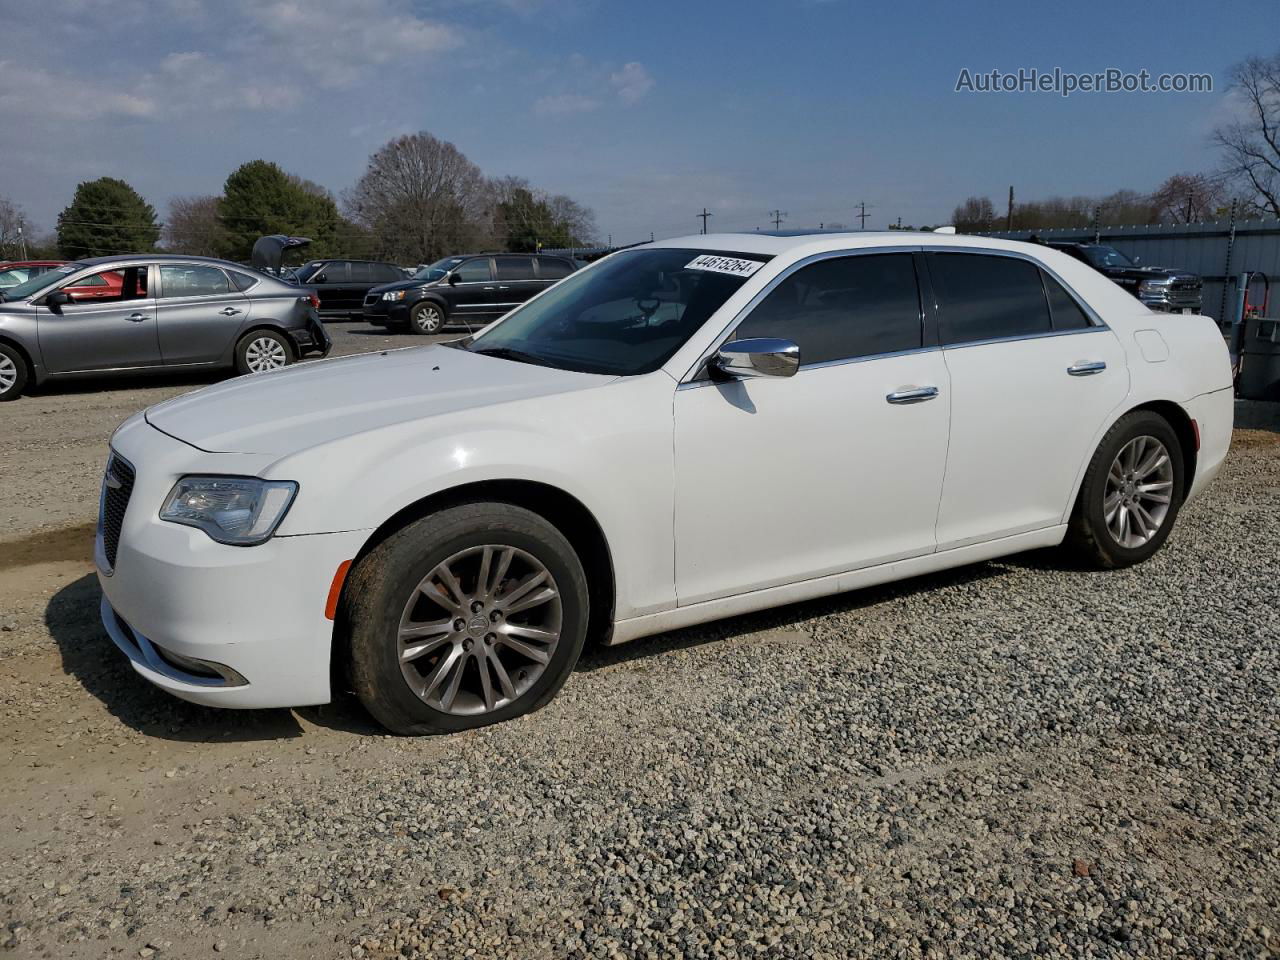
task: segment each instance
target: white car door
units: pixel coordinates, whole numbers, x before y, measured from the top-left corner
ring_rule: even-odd
[[[948,459],[937,528],[938,550],[1049,527],[1064,522],[1077,477],[1092,450],[1099,428],[1128,393],[1128,374],[1123,347],[1113,333],[1090,316],[1053,276],[1027,258],[992,253],[934,252],[926,257],[937,301],[940,333],[951,384],[951,423]]]
[[[947,446],[949,392],[945,365],[919,299],[914,256],[908,253],[827,256],[779,277],[728,338],[779,337],[799,344],[801,368],[793,377],[717,382],[702,375],[678,387],[674,400],[676,475],[675,530],[677,599],[684,605],[932,552]]]

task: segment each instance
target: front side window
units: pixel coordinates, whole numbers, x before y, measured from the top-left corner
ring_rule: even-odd
[[[148,267],[144,265],[105,271],[77,278],[64,285],[61,290],[71,297],[71,303],[98,304],[120,302],[147,298],[147,285]]]
[[[467,260],[460,265],[453,271],[459,283],[478,282],[487,282],[491,280],[490,264],[487,258]]]
[[[330,261],[320,265],[306,282],[315,283],[337,284],[347,282],[348,276],[348,263],[344,261]]]
[[[628,376],[656,371],[768,260],[769,256],[677,248],[655,248],[620,252],[590,268],[574,273],[475,338],[466,349],[509,359],[589,373]]]
[[[573,272],[573,268],[567,261],[554,258],[542,258],[538,261],[539,277],[544,280],[558,280],[568,276]]]
[[[160,270],[161,287],[163,297],[168,298],[225,295],[234,291],[227,277],[220,269],[208,266],[188,265],[161,265]]]
[[[413,275],[413,279],[428,282],[433,282],[443,279],[451,269],[461,262],[461,258],[455,257],[441,259],[435,263],[420,269]]]
[[[910,253],[857,255],[822,260],[800,269],[783,279],[737,328],[733,339],[775,337],[793,341],[799,346],[802,365],[916,349],[923,345],[922,321],[917,280]]]
[[[1030,261],[997,255],[959,253],[938,253],[928,255],[929,271],[940,308],[940,333],[945,346],[995,339],[1028,336],[1046,333],[1051,330],[1051,322],[1039,268]]]

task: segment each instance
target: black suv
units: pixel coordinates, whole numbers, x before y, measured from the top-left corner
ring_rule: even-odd
[[[312,260],[295,271],[296,280],[301,285],[314,289],[320,300],[319,314],[326,319],[359,317],[365,297],[371,288],[404,278],[404,270],[393,264],[384,262],[344,259]]]
[[[1202,302],[1202,282],[1200,277],[1193,273],[1152,266],[1141,266],[1113,247],[1105,244],[1074,242],[1049,242],[1048,245],[1090,265],[1139,299],[1145,305],[1153,310],[1178,313],[1200,313]]]
[[[364,298],[364,317],[368,322],[382,326],[407,328],[418,334],[435,334],[450,326],[460,326],[470,330],[479,329],[573,272],[576,265],[567,258],[543,255],[498,253],[447,257],[419,270],[412,278],[371,288]]]

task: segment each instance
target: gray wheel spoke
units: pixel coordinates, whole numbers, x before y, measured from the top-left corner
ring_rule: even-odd
[[[1103,494],[1102,510],[1104,522],[1116,543],[1130,549],[1140,547],[1150,541],[1163,525],[1173,499],[1174,483],[1173,465],[1167,448],[1157,437],[1141,436],[1131,440],[1118,452],[1109,469]]]
[[[549,664],[561,637],[562,606],[557,584],[546,566],[528,551],[504,544],[486,544],[461,550],[436,565],[418,585],[404,607],[397,635],[401,671],[410,689],[431,708],[456,715],[477,715],[500,709],[528,694]]]

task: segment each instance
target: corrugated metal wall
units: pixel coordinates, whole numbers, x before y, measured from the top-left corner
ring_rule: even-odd
[[[1230,313],[1235,301],[1236,278],[1244,271],[1259,271],[1268,275],[1276,287],[1269,315],[1280,316],[1280,220],[1251,220],[1232,224],[1226,221],[1185,225],[1103,226],[1097,232],[1100,241],[1114,246],[1128,256],[1140,258],[1142,264],[1188,270],[1199,274],[1204,281],[1203,312],[1221,321]],[[1031,231],[991,232],[983,235],[1007,239],[1026,240],[1033,232],[1043,240],[1094,240],[1093,228],[1063,228]],[[1260,285],[1256,296],[1261,297]]]

